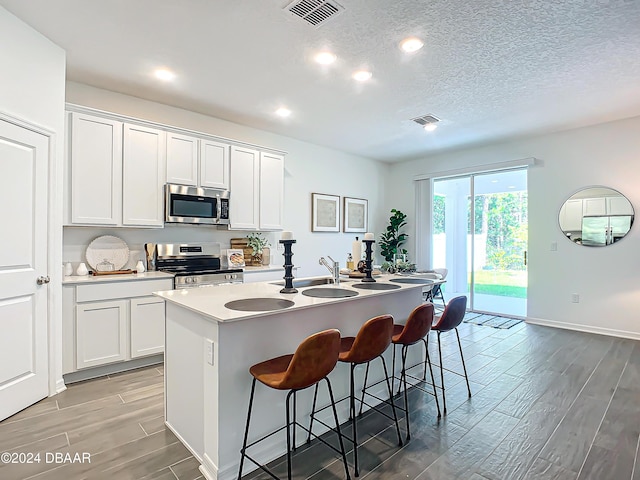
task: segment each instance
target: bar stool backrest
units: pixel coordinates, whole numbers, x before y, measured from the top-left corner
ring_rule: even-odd
[[[420,341],[428,334],[431,329],[434,317],[434,305],[431,303],[426,303],[418,306],[411,312],[401,333],[397,338],[394,337],[394,342],[405,345],[411,345]]]
[[[463,319],[466,311],[467,297],[465,296],[460,296],[454,298],[449,301],[442,315],[436,324],[432,327],[434,330],[445,331],[451,330],[459,326]]]
[[[281,388],[292,389],[301,389],[306,388],[318,382],[328,375],[334,368],[337,363],[340,350],[340,331],[336,329],[329,329],[312,335],[306,338],[297,348],[283,378]]]
[[[366,321],[359,331],[350,350],[347,361],[358,364],[370,361],[382,354],[390,345],[393,333],[393,317],[390,315],[380,315],[372,318]]]

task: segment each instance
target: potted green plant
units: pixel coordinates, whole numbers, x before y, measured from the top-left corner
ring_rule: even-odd
[[[381,254],[387,262],[395,262],[395,256],[399,254],[405,255],[408,253],[406,249],[400,249],[401,245],[405,243],[408,235],[404,233],[400,233],[400,229],[406,225],[406,221],[407,215],[400,211],[392,208],[389,224],[386,228],[386,232],[381,235],[379,243],[381,250]]]
[[[269,262],[270,249],[267,247],[270,247],[270,243],[267,238],[266,239],[261,232],[257,232],[255,233],[251,233],[247,235],[248,243],[247,241],[248,246],[252,248],[252,255],[253,263],[264,264],[268,264]]]

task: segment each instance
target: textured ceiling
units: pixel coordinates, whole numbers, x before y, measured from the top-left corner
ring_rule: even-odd
[[[446,149],[581,126],[640,115],[640,0],[472,0],[339,0],[345,11],[316,30],[283,10],[291,0],[0,0],[0,4],[67,51],[67,76],[71,80],[207,114],[355,154],[390,162],[423,156]],[[439,129],[429,135],[408,119],[431,112],[443,120]],[[409,57],[400,51],[397,44],[409,34],[422,38],[426,47]],[[321,68],[310,59],[321,48],[331,48],[339,58],[331,68]],[[149,72],[165,64],[179,75],[173,84],[160,84]],[[350,73],[363,66],[372,69],[373,79],[365,84],[355,84]],[[286,121],[274,116],[272,112],[283,103],[294,112]]]

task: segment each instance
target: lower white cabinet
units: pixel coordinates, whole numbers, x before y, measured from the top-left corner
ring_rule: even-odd
[[[152,295],[154,291],[172,290],[173,286],[173,278],[162,279],[129,280],[99,283],[89,282],[75,285],[66,283],[63,287],[63,373],[70,373],[87,368],[125,361],[164,352],[165,304],[163,299]]]
[[[79,369],[101,365],[118,361],[126,360],[126,345],[127,301],[121,300],[109,302],[95,302],[76,305],[76,368]]]
[[[165,329],[165,304],[163,299],[156,297],[143,297],[130,300],[130,339],[131,357],[135,358],[153,354],[161,353],[164,351]]]

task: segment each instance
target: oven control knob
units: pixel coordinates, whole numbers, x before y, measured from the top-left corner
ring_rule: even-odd
[[[225,279],[227,280],[229,280],[233,277],[229,274],[225,274]]]
[[[237,274],[232,274],[232,279],[237,279]]]

